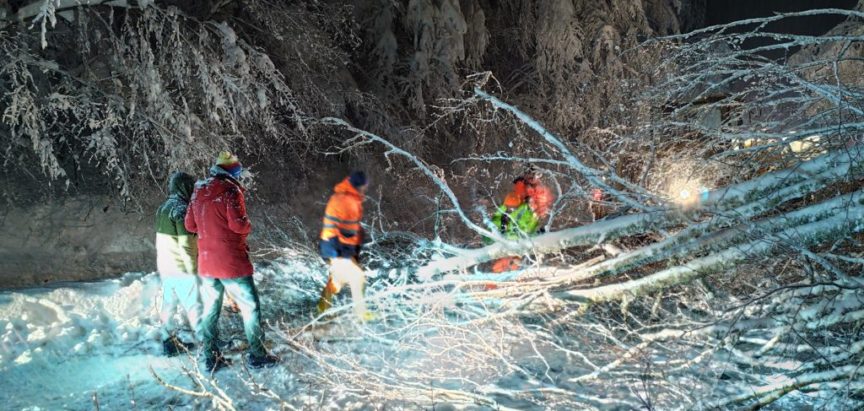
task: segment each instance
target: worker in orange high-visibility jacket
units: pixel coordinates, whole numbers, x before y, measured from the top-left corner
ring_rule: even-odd
[[[347,283],[350,287],[356,314],[361,321],[371,320],[372,314],[366,311],[364,296],[365,274],[358,261],[358,257],[363,240],[363,231],[360,223],[363,215],[362,205],[368,184],[367,176],[361,171],[355,171],[334,187],[334,192],[327,203],[319,243],[321,256],[330,264],[328,281],[322,292],[318,305],[319,314],[332,306],[333,298]]]
[[[541,229],[540,222],[546,218],[554,201],[554,195],[548,187],[542,183],[540,175],[530,168],[525,174],[514,180],[512,189],[505,198],[503,203],[492,217],[492,222],[498,227],[500,232],[509,240],[517,240],[521,238],[535,235]],[[515,256],[500,258],[493,263],[492,272],[499,273],[521,269],[521,257]],[[490,285],[486,288],[494,288],[494,285]]]

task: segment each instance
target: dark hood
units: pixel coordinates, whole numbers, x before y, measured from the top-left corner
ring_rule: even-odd
[[[194,189],[195,179],[190,175],[183,172],[174,172],[169,179],[169,194],[176,195],[188,202],[191,198]]]

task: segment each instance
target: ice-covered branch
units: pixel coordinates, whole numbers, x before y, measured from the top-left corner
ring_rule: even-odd
[[[536,120],[517,108],[485,92],[478,88],[474,88],[474,94],[480,98],[487,101],[497,108],[505,110],[511,113],[526,125],[534,130],[548,142],[558,149],[561,154],[566,160],[568,165],[574,169],[595,187],[601,188],[623,203],[638,210],[649,211],[650,207],[633,199],[627,194],[611,186],[603,180],[604,176],[646,198],[651,198],[652,196],[636,185],[629,182],[618,176],[613,172],[602,172],[587,166],[573,154],[560,138],[549,131]]]
[[[806,245],[817,244],[829,237],[837,237],[864,230],[864,225],[849,222],[864,219],[864,205],[855,204],[842,211],[840,215],[789,229],[761,239],[732,247],[727,249],[636,280],[585,290],[571,290],[565,293],[569,296],[594,302],[623,298],[627,296],[639,296],[676,285],[685,283],[704,275],[722,270],[733,270],[736,264],[751,258],[764,257],[788,241]]]
[[[801,164],[793,168],[769,173],[753,180],[711,191],[701,206],[718,217],[689,227],[685,233],[665,241],[664,244],[673,244],[680,243],[694,235],[701,235],[729,220],[736,221],[746,220],[763,213],[778,205],[817,191],[848,177],[851,172],[860,173],[857,169],[862,160],[861,146],[855,146],[848,150],[827,154]],[[578,246],[591,246],[601,242],[641,233],[659,230],[687,221],[687,216],[677,209],[661,212],[632,214],[578,227],[570,228],[517,241],[515,246],[508,244],[494,244],[478,249],[468,250],[455,257],[434,261],[419,269],[418,275],[427,279],[439,273],[460,270],[501,257],[529,253],[543,254]],[[657,249],[666,245],[661,245],[637,251],[654,255]],[[614,260],[622,262],[634,257],[636,253]]]

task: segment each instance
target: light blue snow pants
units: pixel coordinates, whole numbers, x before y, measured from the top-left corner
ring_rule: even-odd
[[[199,293],[199,276],[194,274],[160,274],[163,296],[160,311],[160,318],[162,325],[160,332],[163,341],[175,334],[178,327],[176,323],[176,314],[180,305],[185,311],[187,320],[192,330],[197,330],[203,308]]]

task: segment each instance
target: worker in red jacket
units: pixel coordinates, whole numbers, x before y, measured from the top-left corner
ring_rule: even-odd
[[[334,192],[327,203],[319,243],[321,256],[330,264],[328,281],[323,290],[318,305],[319,314],[332,307],[332,299],[347,283],[350,287],[356,315],[363,321],[372,319],[372,314],[366,311],[364,299],[365,273],[357,261],[363,239],[363,233],[360,223],[363,213],[362,203],[369,183],[363,171],[355,171],[334,187]]]
[[[263,345],[264,335],[261,325],[259,299],[253,278],[253,267],[249,258],[246,238],[251,231],[251,224],[246,211],[243,186],[237,181],[242,171],[242,166],[236,156],[226,151],[219,153],[216,164],[210,169],[210,178],[197,182],[185,219],[185,227],[190,232],[198,234],[198,272],[201,279],[200,291],[203,304],[203,316],[196,331],[203,346],[207,369],[212,372],[229,365],[230,361],[223,357],[217,345],[218,331],[217,325],[222,305],[223,296],[226,291],[239,306],[249,347],[248,365],[255,368],[275,365],[277,358],[267,354]]]

